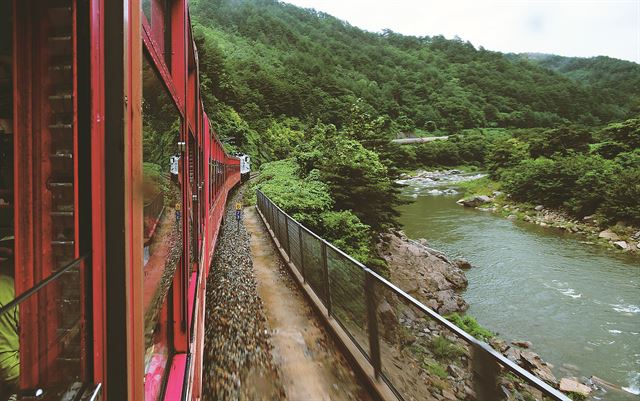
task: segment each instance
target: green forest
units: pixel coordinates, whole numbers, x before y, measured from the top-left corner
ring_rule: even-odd
[[[471,165],[486,169],[518,200],[562,208],[578,216],[599,212],[609,221],[620,219],[638,223],[639,167],[640,64],[604,57],[585,59],[536,54],[506,54],[479,48],[459,38],[405,36],[388,30],[378,33],[364,31],[327,14],[270,0],[193,0],[191,10],[199,59],[204,101],[214,128],[229,151],[248,152],[263,170],[257,185],[295,217],[364,260],[368,260],[375,233],[396,225],[395,207],[402,203],[395,181],[401,172],[421,167]],[[401,135],[452,135],[452,139],[409,148],[390,144],[390,140]]]

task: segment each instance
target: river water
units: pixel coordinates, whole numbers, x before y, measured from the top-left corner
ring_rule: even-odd
[[[558,378],[573,376],[580,378],[594,375],[625,389],[595,393],[595,397],[609,401],[639,401],[640,395],[640,258],[622,255],[600,247],[581,243],[585,238],[555,229],[522,222],[513,222],[493,214],[459,206],[455,203],[463,194],[443,194],[438,191],[455,189],[455,177],[445,177],[435,182],[428,180],[408,180],[402,194],[413,199],[413,203],[400,207],[401,221],[409,238],[426,238],[432,246],[454,257],[465,257],[475,267],[467,272],[469,284],[464,296],[470,307],[468,313],[476,317],[480,324],[498,333],[505,340],[527,340],[533,343],[533,351],[554,366],[554,372]]]

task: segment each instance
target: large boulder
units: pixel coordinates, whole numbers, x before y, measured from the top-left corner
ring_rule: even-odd
[[[401,232],[383,234],[377,245],[378,254],[387,262],[390,274],[390,281],[424,304],[442,314],[464,311],[468,306],[459,294],[459,290],[466,288],[468,283],[463,271],[448,259],[445,255],[422,244],[410,240]]]
[[[564,392],[570,393],[574,393],[579,394],[583,396],[587,396],[591,393],[592,389],[590,387],[576,381],[576,380],[569,378],[563,378],[560,382],[559,389]]]
[[[512,343],[511,344],[518,347],[527,349],[532,347],[532,342],[519,340],[520,341],[512,341]]]
[[[465,198],[461,199],[456,202],[457,203],[466,207],[477,207],[483,204],[490,203],[493,199],[490,197],[485,195],[482,195],[478,196],[474,196],[470,198]]]
[[[557,379],[553,374],[549,365],[540,358],[540,356],[533,352],[529,351],[521,351],[521,359],[519,364],[526,369],[530,371],[544,381],[553,385],[557,384]]]
[[[628,243],[625,241],[616,241],[612,243],[618,248],[623,250],[627,250],[629,247]]]
[[[531,351],[518,349],[519,348],[511,347],[502,352],[506,357],[525,369],[536,375],[544,381],[553,385],[557,385],[557,379],[553,374],[549,365],[545,362],[535,353]]]
[[[601,231],[598,236],[600,238],[606,239],[611,241],[615,241],[619,240],[619,236],[615,233],[613,231],[606,229],[608,230]]]

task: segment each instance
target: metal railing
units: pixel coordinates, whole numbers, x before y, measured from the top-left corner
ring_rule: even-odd
[[[0,307],[0,316],[6,324],[2,335],[5,340],[5,369],[9,362],[12,367],[8,370],[13,377],[3,384],[6,391],[19,392],[27,398],[31,396],[40,399],[67,399],[62,396],[76,386],[79,391],[82,382],[88,380],[86,355],[87,351],[86,291],[87,277],[91,256],[87,253],[67,263],[30,288]],[[7,344],[13,344],[18,348],[6,350]],[[27,383],[27,389],[19,389]]]
[[[486,343],[478,340],[414,298],[398,287],[317,235],[292,218],[258,190],[257,195],[257,207],[265,223],[293,266],[326,308],[328,314],[335,319],[372,366],[376,379],[383,379],[400,400],[429,400],[436,396],[440,399],[472,399],[482,401],[494,401],[525,393],[536,399],[570,401],[567,397],[536,376],[504,356]]]

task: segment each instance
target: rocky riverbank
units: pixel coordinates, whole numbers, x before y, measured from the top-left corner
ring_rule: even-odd
[[[390,281],[397,285],[410,295],[414,297],[432,309],[443,315],[467,310],[468,306],[461,296],[459,292],[467,287],[468,282],[461,267],[470,267],[467,261],[450,261],[443,253],[429,247],[425,239],[415,241],[408,239],[402,231],[394,231],[382,235],[377,245],[377,252],[386,262],[389,268],[390,276]]]
[[[607,226],[595,215],[586,216],[581,219],[574,218],[559,210],[546,208],[542,205],[534,205],[516,202],[509,198],[508,194],[488,188],[476,188],[469,194],[457,202],[462,206],[475,208],[480,211],[493,212],[511,220],[519,220],[545,227],[557,228],[572,233],[584,235],[586,238],[585,242],[604,246],[624,252],[640,255],[640,227],[636,227],[620,222],[613,226]],[[404,184],[409,184],[418,189],[410,196],[416,197],[421,193],[432,195],[455,195],[465,191],[459,187],[467,183],[487,176],[477,171],[467,172],[457,169],[431,171],[419,170],[410,174],[404,174],[397,183]]]
[[[514,202],[505,194],[498,191],[490,195],[473,195],[460,199],[457,203],[466,207],[472,207],[478,210],[492,212],[503,216],[510,220],[519,220],[545,227],[553,227],[569,232],[583,235],[587,237],[586,243],[598,244],[617,249],[621,251],[640,255],[640,228],[627,225],[622,221],[613,226],[604,227],[595,215],[586,216],[582,219],[573,218],[562,211],[545,208],[543,205],[532,205]]]
[[[409,395],[414,391],[427,392],[436,400],[461,400],[474,395],[476,391],[470,369],[470,351],[466,343],[435,322],[407,308],[405,304],[394,295],[387,294],[380,304],[378,314],[384,323],[383,334],[385,339],[383,346],[389,354],[397,353],[390,373]],[[402,231],[393,231],[382,235],[377,246],[378,253],[388,264],[390,281],[432,309],[443,315],[465,311],[468,307],[461,294],[468,282],[463,269],[471,268],[470,264],[463,259],[452,260],[443,253],[430,247],[425,239],[410,240]],[[552,386],[570,393],[578,393],[585,397],[595,388],[584,384],[592,382],[585,378],[566,377],[559,381],[552,372],[552,367],[530,348],[532,344],[527,341],[514,341],[509,343],[497,337],[487,339],[492,347],[520,366],[534,374]],[[542,399],[540,392],[524,384],[513,376],[502,373],[499,380],[503,393],[509,394],[508,399]],[[403,378],[408,370],[418,368],[417,376],[423,379],[414,381]]]

